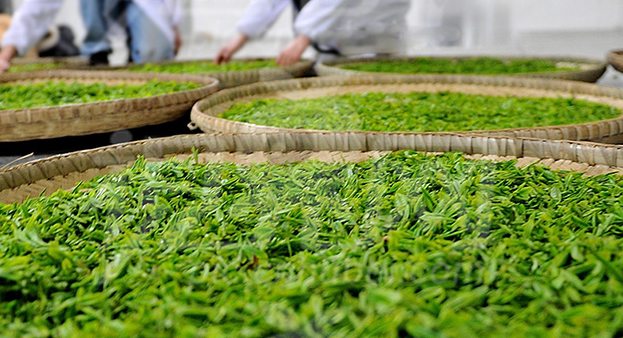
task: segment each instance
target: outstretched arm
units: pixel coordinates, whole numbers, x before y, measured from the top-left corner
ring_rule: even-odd
[[[3,47],[0,53],[0,73],[6,72],[10,67],[11,61],[13,57],[17,54],[17,51],[15,47],[11,45],[10,45]]]
[[[277,60],[277,64],[285,66],[294,64],[299,61],[312,40],[317,41],[327,35],[332,35],[336,34],[335,28],[337,24],[344,21],[348,4],[354,2],[361,2],[380,1],[378,0],[311,0],[301,11],[296,18],[294,26],[295,31],[298,35],[289,45],[282,50]]]
[[[61,8],[63,4],[63,0],[25,0],[21,7],[17,11],[13,17],[10,27],[3,37],[2,46],[11,45],[15,47],[19,55],[23,55],[40,41],[45,36],[57,13]]]
[[[220,49],[215,59],[214,58],[214,63],[219,64],[224,62],[228,62],[235,53],[241,48],[245,45],[249,38],[244,33],[238,33],[240,34],[228,42],[225,46]]]
[[[239,33],[236,37],[231,40],[220,50],[215,59],[215,63],[227,62],[241,48],[245,45],[248,40],[262,37],[266,32],[274,23],[286,7],[290,4],[290,0],[253,0],[247,8],[236,26]]]
[[[286,66],[291,65],[296,63],[300,60],[302,55],[306,49],[311,43],[310,39],[304,35],[300,35],[292,41],[287,47],[282,50],[276,61],[277,65]]]

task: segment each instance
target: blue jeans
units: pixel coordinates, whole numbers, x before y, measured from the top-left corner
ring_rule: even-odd
[[[83,55],[92,55],[99,52],[108,52],[112,51],[108,35],[108,24],[107,19],[119,22],[125,27],[128,35],[128,45],[131,61],[141,63],[168,60],[174,58],[174,52],[172,44],[161,31],[159,27],[132,1],[128,0],[81,0],[80,7],[87,34],[81,49]]]

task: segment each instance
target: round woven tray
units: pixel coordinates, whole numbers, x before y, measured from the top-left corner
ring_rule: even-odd
[[[376,75],[341,76],[291,80],[250,85],[221,91],[198,102],[193,108],[191,113],[192,127],[198,127],[205,132],[225,132],[246,133],[269,132],[292,132],[296,130],[232,121],[216,117],[236,103],[245,102],[260,98],[297,99],[375,91],[390,92],[405,92],[418,91],[433,92],[446,91],[476,94],[507,96],[548,97],[572,97],[610,105],[623,110],[623,89],[599,86],[580,82],[510,77],[491,77],[460,75]],[[613,119],[573,125],[538,127],[481,131],[468,131],[460,133],[513,137],[530,137],[548,139],[559,139],[618,143],[623,141],[623,116]]]
[[[12,66],[19,66],[35,64],[39,65],[42,64],[57,64],[59,69],[86,69],[89,65],[89,60],[84,57],[76,56],[78,57],[52,57],[30,58],[16,58],[11,61]]]
[[[99,82],[115,84],[124,83],[142,83],[155,79],[166,81],[193,82],[204,86],[197,89],[150,97],[104,101],[99,102],[48,107],[5,110],[0,110],[0,142],[20,141],[99,133],[158,124],[174,120],[184,116],[196,101],[218,90],[218,81],[207,77],[163,74],[141,74],[125,72],[99,72],[56,70],[8,73],[0,75],[0,84],[13,83],[29,83],[54,80],[77,81],[88,83]]]
[[[141,156],[150,161],[160,161],[173,157],[183,160],[193,155],[193,150],[197,149],[200,162],[215,161],[226,161],[242,164],[262,162],[281,163],[315,159],[332,162],[341,161],[362,161],[371,157],[377,157],[387,152],[399,150],[411,150],[440,153],[453,151],[462,152],[470,158],[503,161],[517,158],[520,166],[539,163],[553,169],[584,172],[590,176],[613,172],[623,174],[623,147],[583,142],[503,138],[449,134],[351,133],[308,133],[241,134],[204,134],[186,135],[141,141],[66,154],[31,162],[0,171],[0,203],[20,202],[29,197],[36,197],[43,193],[48,195],[60,189],[72,189],[78,182],[88,180],[96,176],[118,172]]]
[[[607,58],[608,63],[614,67],[617,71],[622,72],[623,72],[623,50],[615,50],[617,51],[612,51],[608,53]]]
[[[606,69],[607,65],[605,61],[601,60],[581,58],[563,57],[521,56],[523,57],[511,56],[482,56],[421,56],[427,58],[457,60],[463,60],[472,58],[487,57],[491,57],[503,60],[522,60],[529,59],[554,61],[561,65],[578,65],[580,68],[576,70],[549,72],[524,73],[512,74],[512,76],[543,78],[570,80],[586,82],[595,82],[602,76]],[[364,62],[391,61],[411,61],[419,57],[378,57],[376,58],[362,58],[358,59],[346,58],[339,58],[319,63],[314,67],[316,72],[319,76],[372,74],[369,72],[358,71],[345,69],[339,67],[345,64]]]
[[[229,88],[259,82],[280,80],[297,78],[310,75],[313,65],[313,61],[302,61],[290,66],[273,68],[263,68],[241,71],[219,72],[214,73],[196,74],[197,75],[206,76],[220,80],[220,88]],[[200,62],[206,62],[213,63],[212,59],[205,59],[201,60],[171,61],[152,63],[161,65],[172,64],[182,64]],[[122,66],[116,67],[98,68],[104,70],[127,70],[138,65],[134,64],[129,64]],[[238,59],[235,61],[257,61],[266,59]]]

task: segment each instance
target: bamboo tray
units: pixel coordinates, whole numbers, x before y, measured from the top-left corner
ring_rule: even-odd
[[[504,96],[553,97],[572,97],[610,105],[623,110],[623,89],[599,86],[580,82],[512,77],[490,77],[463,75],[379,75],[375,74],[344,77],[339,76],[292,80],[256,84],[225,90],[200,101],[193,108],[191,114],[191,128],[198,127],[205,132],[255,133],[260,132],[292,132],[296,130],[232,121],[216,117],[236,103],[245,102],[260,98],[297,99],[375,91],[396,92],[408,92],[415,91],[434,92],[445,91]],[[559,139],[616,143],[623,141],[623,116],[612,119],[580,124],[481,131],[463,131],[459,133],[512,137],[530,137],[548,139]]]
[[[504,76],[514,76],[568,80],[587,82],[595,82],[602,76],[606,69],[607,63],[602,60],[582,58],[565,57],[517,56],[488,56],[483,55],[479,56],[420,56],[428,58],[454,60],[462,60],[481,57],[490,57],[505,60],[523,60],[528,59],[553,61],[562,66],[567,65],[577,65],[580,69],[563,71],[509,74]],[[350,70],[339,67],[345,64],[366,62],[389,61],[407,61],[416,59],[419,57],[378,57],[376,58],[361,58],[357,59],[349,58],[338,58],[320,63],[315,66],[315,71],[319,76],[375,74],[381,74],[377,73]]]
[[[623,72],[623,50],[616,50],[608,53],[607,58],[608,63],[614,67],[617,71],[622,72]]]
[[[510,138],[448,134],[425,134],[329,132],[321,133],[300,132],[296,133],[242,134],[205,134],[185,135],[141,141],[60,155],[11,167],[0,171],[0,203],[12,203],[43,194],[48,195],[60,189],[72,189],[78,182],[88,180],[96,176],[118,172],[142,155],[149,161],[160,161],[173,157],[182,160],[194,155],[192,150],[197,150],[199,162],[216,161],[225,161],[243,164],[261,162],[281,163],[314,159],[331,162],[342,161],[361,161],[397,150],[411,150],[440,153],[454,151],[463,152],[468,158],[499,161],[518,159],[517,165],[522,166],[537,163],[558,170],[582,172],[588,175],[597,175],[614,172],[623,175],[623,146],[605,145],[585,142],[561,141],[521,138],[516,139]]]
[[[0,83],[31,83],[39,81],[64,80],[78,81],[88,83],[98,82],[111,83],[143,83],[153,79],[165,81],[193,82],[204,86],[197,89],[141,98],[125,99],[47,107],[4,110],[0,111],[0,142],[7,142],[61,137],[99,133],[158,124],[174,120],[184,116],[196,101],[218,90],[218,81],[207,77],[163,74],[141,74],[125,72],[99,72],[58,70],[7,73],[0,76]]]
[[[291,66],[272,68],[263,68],[240,71],[221,72],[217,72],[201,74],[194,74],[196,75],[206,76],[220,80],[220,88],[229,88],[259,82],[281,80],[303,77],[309,75],[313,67],[313,61],[301,61]],[[178,64],[182,64],[198,62],[206,62],[213,63],[212,59],[205,59],[201,60],[171,61],[151,63],[157,65]],[[117,67],[95,68],[106,70],[127,70],[138,65],[135,64],[130,64]],[[257,61],[263,59],[238,59],[232,61]],[[161,73],[151,73],[154,74],[163,74]]]
[[[89,59],[82,57],[79,56],[75,57],[49,57],[27,58],[16,58],[11,61],[12,66],[39,65],[43,65],[54,64],[58,66],[58,67],[54,69],[85,69],[89,67]]]

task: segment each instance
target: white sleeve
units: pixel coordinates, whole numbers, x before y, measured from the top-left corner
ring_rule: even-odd
[[[378,30],[388,29],[395,25],[402,25],[406,12],[409,7],[409,0],[311,0],[301,11],[295,21],[295,32],[306,36],[315,42],[329,39],[353,37],[356,32],[364,30],[370,33]]]
[[[9,45],[15,46],[19,55],[24,55],[40,41],[45,36],[57,13],[61,8],[63,4],[63,0],[25,0],[21,7],[16,11],[9,28],[2,38],[2,47]]]
[[[172,25],[175,27],[179,27],[179,23],[180,24],[183,17],[183,12],[181,0],[171,0],[175,3],[171,6],[173,7],[172,21]]]
[[[363,2],[360,0],[311,0],[300,12],[295,20],[294,29],[297,34],[304,35],[314,41],[321,40],[330,32],[335,31],[334,27],[338,25],[343,21],[350,3],[358,3]]]
[[[290,3],[291,0],[253,0],[245,11],[242,17],[238,22],[237,26],[237,30],[252,39],[261,37],[272,25],[283,11]]]

